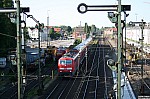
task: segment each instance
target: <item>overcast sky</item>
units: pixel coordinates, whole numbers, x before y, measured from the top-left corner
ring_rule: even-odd
[[[119,1],[115,0],[20,0],[21,6],[22,7],[30,7],[30,12],[27,14],[30,14],[34,16],[40,23],[45,23],[43,24],[47,25],[47,18],[49,15],[49,25],[51,26],[55,26],[64,25],[74,27],[80,25],[80,21],[81,23],[81,25],[84,26],[85,22],[89,25],[95,24],[99,28],[103,26],[104,27],[109,26],[113,26],[115,25],[111,23],[107,17],[107,12],[98,11],[94,12],[87,12],[84,14],[80,14],[77,10],[77,8],[80,3],[84,3],[88,5],[117,5]],[[131,11],[126,12],[130,14],[128,18],[127,16],[127,22],[132,21],[141,21],[141,19],[144,19],[144,21],[149,22],[150,22],[150,12],[149,14],[150,6],[150,0],[123,0],[121,1],[123,5],[131,5]],[[31,19],[29,18],[25,20],[27,21],[27,26],[35,26],[36,23]],[[122,15],[122,20],[123,18],[123,13]]]

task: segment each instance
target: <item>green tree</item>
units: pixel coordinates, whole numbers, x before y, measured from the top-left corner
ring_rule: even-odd
[[[16,30],[17,32],[16,28],[16,24],[10,22],[12,21],[9,19],[7,14],[5,13],[0,13],[0,38],[1,36],[0,41],[0,45],[1,45],[0,49],[2,53],[2,50],[5,54],[7,50],[7,49],[12,48],[16,48],[16,42],[17,44],[16,39],[16,34],[17,36]],[[13,5],[14,5],[12,0],[0,0],[0,7],[13,7]]]
[[[74,43],[74,45],[77,45],[81,43],[81,40],[80,39],[76,39]]]
[[[13,0],[2,0],[4,9],[6,7],[14,7],[14,3]]]
[[[54,34],[55,33],[54,28],[50,28],[49,33],[50,34]]]
[[[49,33],[49,35],[52,40],[55,39],[55,33],[54,28],[50,28]]]
[[[88,33],[92,32],[91,31],[91,26],[88,26]]]
[[[3,2],[4,1],[0,0],[0,7],[3,7]]]
[[[92,33],[96,32],[96,26],[94,25],[91,26],[91,31]]]
[[[68,31],[65,33],[68,33],[68,35],[71,34],[72,30],[71,26],[67,26],[63,25],[59,27],[64,31]]]
[[[35,27],[36,28],[38,29],[38,24],[36,24]]]
[[[69,34],[72,30],[71,26],[68,26],[67,29],[67,30]]]
[[[88,30],[88,25],[89,24],[85,23],[84,30],[85,34],[86,33],[90,32]]]
[[[44,27],[44,23],[41,23],[40,26],[41,29],[45,28]]]
[[[29,32],[28,31],[28,27],[25,27],[24,32],[24,36],[25,42],[30,39]]]
[[[55,33],[55,39],[56,39],[60,38],[61,34],[59,33]]]

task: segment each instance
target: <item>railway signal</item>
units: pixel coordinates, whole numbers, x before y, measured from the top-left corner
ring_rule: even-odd
[[[83,13],[82,14],[87,12],[88,11],[117,11],[119,6],[117,5],[87,5],[84,3],[82,3],[78,5],[77,9],[79,13]],[[121,11],[130,11],[131,9],[131,5],[121,5]]]
[[[110,59],[108,61],[107,59],[107,64],[112,71],[116,71],[117,70],[117,66],[114,64],[116,64],[114,60]]]
[[[108,16],[109,20],[113,23],[117,23],[117,13],[112,12],[108,12]]]

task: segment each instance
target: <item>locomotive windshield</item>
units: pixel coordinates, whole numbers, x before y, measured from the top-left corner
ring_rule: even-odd
[[[65,65],[66,64],[67,65],[72,64],[72,60],[60,60],[60,64]]]
[[[65,64],[65,60],[60,60],[60,64],[64,65]]]
[[[66,60],[66,64],[72,64],[72,60]]]

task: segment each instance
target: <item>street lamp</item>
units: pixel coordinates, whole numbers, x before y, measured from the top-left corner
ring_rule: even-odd
[[[48,36],[49,32],[49,13],[48,12],[51,10],[47,10],[47,47],[47,49],[49,45],[48,41],[49,42]]]

